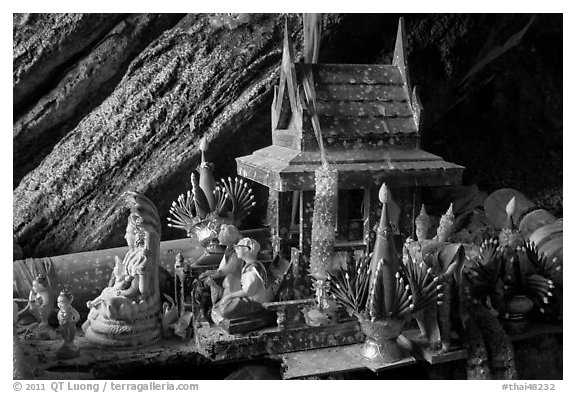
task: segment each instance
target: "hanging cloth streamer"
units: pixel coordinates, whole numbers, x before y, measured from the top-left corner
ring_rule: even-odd
[[[310,112],[312,124],[317,142],[319,146],[322,164],[325,166],[328,164],[323,142],[321,127],[317,113],[316,104],[316,97],[314,87],[314,81],[312,71],[310,67],[306,67],[303,77],[303,85],[306,99],[308,107],[308,111]]]
[[[13,296],[16,298],[23,298],[27,299],[30,291],[32,288],[32,281],[39,275],[45,275],[51,288],[54,288],[54,275],[53,264],[50,258],[45,257],[40,259],[34,258],[30,258],[13,262]]]
[[[304,13],[303,18],[304,32],[303,30],[304,40],[304,61],[307,63],[317,63],[318,61],[320,42],[321,25],[322,15],[321,13]]]

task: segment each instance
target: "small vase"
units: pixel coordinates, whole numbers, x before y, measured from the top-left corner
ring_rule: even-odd
[[[532,309],[534,305],[533,301],[525,295],[514,295],[506,304],[506,311],[503,317],[503,327],[510,333],[522,333],[526,331],[528,327],[528,321],[526,316]]]
[[[398,343],[397,339],[405,327],[405,320],[392,318],[388,319],[371,321],[365,318],[358,317],[361,329],[366,336],[366,341],[361,347],[360,354],[365,358],[372,361],[377,361],[385,363],[393,363],[405,357],[402,349]]]

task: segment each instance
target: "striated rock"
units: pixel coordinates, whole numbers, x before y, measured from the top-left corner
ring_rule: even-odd
[[[278,63],[281,57],[282,19],[277,15],[261,15],[252,26],[243,26],[233,30],[212,27],[205,15],[190,15],[144,50],[131,64],[124,77],[112,94],[62,139],[36,169],[24,177],[14,192],[14,232],[17,240],[30,255],[47,255],[89,250],[121,243],[117,202],[122,192],[132,189],[145,193],[164,214],[175,196],[189,186],[186,182],[190,171],[198,161],[198,141],[203,134],[216,143],[236,132],[238,147],[250,139],[243,136],[248,130],[241,130],[261,107],[269,107],[270,92],[277,77]],[[298,31],[299,21],[293,17],[291,31]],[[211,154],[217,154],[218,149],[210,149]],[[178,188],[166,188],[178,183]]]
[[[70,61],[87,50],[98,41],[114,26],[127,15],[120,14],[13,14],[13,98],[14,112],[18,113],[44,86],[53,83],[52,77],[61,70],[68,67]]]
[[[42,53],[53,53],[56,74],[49,89],[43,87],[36,96],[29,96],[27,110],[15,100],[18,135],[35,127],[36,117],[65,134],[53,148],[31,147],[46,142],[32,137],[28,146],[38,151],[35,162],[21,171],[22,181],[15,181],[13,230],[15,237],[27,256],[52,255],[122,245],[122,234],[113,205],[124,190],[136,189],[155,202],[164,221],[171,201],[189,187],[189,172],[199,163],[198,140],[205,134],[210,142],[208,160],[216,163],[216,177],[235,173],[234,158],[270,144],[270,117],[271,91],[277,80],[284,15],[251,15],[248,22],[230,28],[211,24],[207,15],[190,14],[141,51],[105,100],[77,116],[82,119],[61,121],[65,106],[52,107],[44,117],[40,110],[50,104],[39,97],[48,97],[56,86],[78,86],[64,81],[63,64],[72,71],[81,59],[97,59],[97,46],[75,41],[79,49],[74,60],[58,60],[58,41],[54,38]],[[489,192],[505,186],[519,189],[530,198],[544,188],[562,188],[562,15],[407,15],[406,20],[407,45],[412,82],[419,87],[424,108],[422,147],[466,167],[465,180]],[[398,14],[324,14],[320,61],[342,63],[389,63],[393,50]],[[23,52],[24,45],[16,43],[21,16],[15,16],[14,84],[22,86],[36,78],[22,64],[26,58],[40,58],[30,36],[30,55]],[[62,17],[82,21],[89,17],[48,15],[35,22],[40,26],[55,25],[53,35],[71,39],[70,28],[62,26]],[[287,16],[298,58],[302,19],[297,15]],[[136,36],[137,28],[125,28],[118,35]],[[62,88],[58,102],[74,102]],[[168,229],[163,232],[164,240],[182,235]],[[263,204],[267,196],[256,188],[257,199]],[[107,35],[116,23],[103,30],[99,37]],[[87,60],[84,66],[99,68]],[[65,132],[59,124],[71,124]],[[25,30],[32,19],[22,25]],[[50,133],[48,125],[42,135]]]
[[[14,123],[13,139],[14,147],[14,185],[16,186],[24,174],[34,168],[53,147],[59,139],[69,131],[87,114],[102,102],[112,91],[123,75],[132,59],[165,29],[174,25],[184,15],[172,14],[167,15],[139,14],[126,17],[111,30],[83,57],[66,71],[56,86],[41,98]]]

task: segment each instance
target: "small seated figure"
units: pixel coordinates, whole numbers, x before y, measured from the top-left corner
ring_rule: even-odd
[[[57,304],[59,311],[57,316],[59,324],[59,332],[64,341],[62,345],[57,352],[57,357],[61,359],[70,359],[78,356],[78,350],[74,344],[74,340],[76,332],[76,326],[80,318],[79,314],[76,309],[72,306],[73,296],[66,288],[60,294],[57,300]]]
[[[212,305],[216,305],[221,298],[241,289],[241,274],[243,261],[237,257],[234,246],[242,238],[237,228],[232,225],[223,224],[218,235],[219,244],[223,245],[227,247],[223,257],[216,271],[210,270],[202,273],[199,278],[206,284],[210,286]]]
[[[257,260],[257,256],[260,249],[260,245],[256,240],[248,238],[243,238],[235,245],[235,249],[237,257],[244,262],[241,272],[241,289],[231,292],[223,296],[217,304],[213,307],[212,314],[213,321],[218,324],[224,319],[233,319],[261,314],[268,313],[261,304],[272,300],[272,295],[270,290],[267,286],[267,273],[262,263]]]
[[[113,275],[110,280],[108,285],[96,299],[87,302],[87,308],[91,309],[99,305],[104,299],[113,297],[120,290],[124,290],[128,288],[131,284],[131,277],[127,276],[125,268],[121,260],[115,255],[115,266],[113,270]]]
[[[107,288],[103,289],[99,297],[87,304],[90,310],[87,320],[82,327],[88,341],[98,346],[116,348],[135,347],[155,343],[161,336],[161,326],[160,322],[161,304],[158,274],[160,235],[160,220],[155,206],[147,197],[135,192],[127,192],[125,197],[131,212],[129,217],[125,236],[129,249],[122,262],[117,259],[114,274]]]

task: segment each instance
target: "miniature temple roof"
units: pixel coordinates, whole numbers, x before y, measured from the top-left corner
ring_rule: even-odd
[[[327,160],[335,165],[339,173],[339,189],[373,188],[385,181],[391,187],[402,187],[451,185],[460,183],[463,167],[443,160],[438,156],[416,149],[385,148],[387,149],[347,150],[327,151]],[[319,153],[298,151],[280,146],[272,145],[256,151],[252,155],[237,158],[238,174],[278,191],[311,190],[315,189],[314,171],[321,164]]]
[[[336,165],[339,172],[339,188],[367,188],[376,187],[384,181],[392,187],[429,186],[457,184],[461,182],[463,167],[448,162],[419,148],[419,129],[421,106],[415,89],[411,91],[404,47],[403,23],[401,19],[398,31],[393,64],[320,64],[294,63],[285,32],[284,48],[279,85],[276,89],[272,106],[272,145],[259,150],[248,156],[237,158],[238,174],[279,191],[314,189],[314,171],[320,164],[319,146],[313,128],[313,117],[318,120],[328,161]],[[305,83],[312,87],[312,92],[305,92]]]

